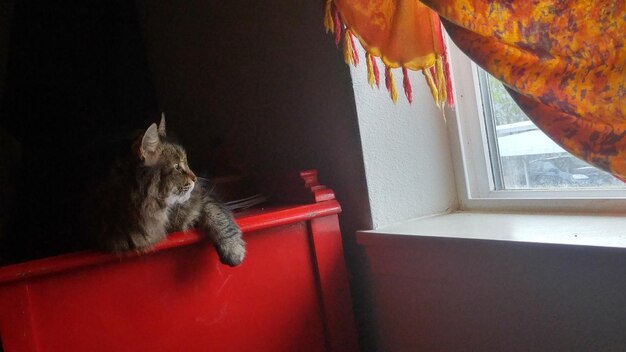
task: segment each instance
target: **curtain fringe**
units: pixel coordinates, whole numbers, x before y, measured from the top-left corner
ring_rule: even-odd
[[[442,46],[443,48],[441,57],[442,56],[444,75],[446,82],[446,91],[447,103],[449,107],[453,108],[455,103],[454,98],[454,94],[453,94],[451,77],[449,61],[448,56],[448,49],[445,44],[445,40],[442,40]]]
[[[335,43],[338,47],[341,40],[342,24],[342,23],[339,16],[339,12],[336,7],[337,6],[332,6],[333,18],[334,25]]]
[[[370,53],[366,51],[366,62],[367,68],[368,82],[371,87],[372,87],[376,84],[376,80],[374,74],[374,70],[373,66],[374,64],[372,61],[372,57]]]
[[[326,33],[334,33],[334,28],[335,26],[332,14],[333,0],[328,0],[326,1],[325,10],[324,23],[326,31]]]
[[[437,105],[438,106],[440,106],[439,95],[433,76],[431,72],[432,66],[431,68],[427,68],[422,70],[423,75],[424,75],[431,92],[431,94]]]
[[[380,88],[380,75],[378,66],[377,61],[375,57],[372,57],[373,71],[377,87]]]
[[[358,54],[352,33],[350,29],[346,29],[344,33],[344,60],[347,64],[351,64],[356,67],[359,63],[359,59]]]
[[[396,89],[392,71],[390,67],[386,66],[385,69],[385,79],[386,87],[394,104],[397,103],[397,97],[398,99],[397,91]]]
[[[405,93],[405,94],[410,105],[412,103],[413,99],[412,93],[412,89],[409,77],[407,68],[406,67],[402,67],[403,77],[403,86]]]
[[[436,59],[435,66],[437,81],[438,96],[439,100],[440,108],[443,109],[443,106],[447,100],[447,81],[444,72],[443,63],[443,59],[441,55],[438,55]]]
[[[366,52],[366,58],[368,77],[368,82],[372,88],[375,84],[379,89],[380,85],[380,76],[377,63],[375,57],[373,56],[368,52]]]

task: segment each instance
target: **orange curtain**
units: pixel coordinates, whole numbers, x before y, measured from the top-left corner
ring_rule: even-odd
[[[621,178],[626,178],[626,2],[620,0],[425,0],[421,1],[440,15],[444,26],[451,39],[476,63],[504,83],[511,95],[538,127],[565,149],[584,160]],[[360,7],[369,8],[371,3],[387,3],[383,0],[360,0]],[[413,31],[411,27],[394,29],[391,35],[403,37],[403,30]],[[398,10],[403,0],[392,1]]]
[[[402,68],[404,92],[408,100],[412,102],[412,91],[407,70],[421,71],[424,75],[436,102],[440,106],[447,101],[452,104],[451,88],[447,79],[447,66],[439,16],[423,4],[415,0],[327,0],[325,24],[327,32],[334,32],[337,45],[343,39],[345,61],[356,66],[360,62],[354,42],[356,37],[366,51],[365,58],[368,71],[368,81],[373,86],[380,86],[380,77],[377,60],[382,61],[385,77],[385,85],[393,101],[397,101],[397,89],[391,68]]]
[[[494,1],[484,0],[424,0],[426,4],[434,9],[444,18],[444,25],[449,35],[462,50],[478,64],[504,83],[511,95],[538,127],[565,149],[584,160],[621,178],[626,178],[626,62],[626,5],[625,1],[589,0]]]

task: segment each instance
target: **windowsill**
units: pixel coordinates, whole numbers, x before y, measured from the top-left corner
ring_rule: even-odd
[[[621,248],[626,248],[626,216],[614,215],[547,214],[492,213],[472,212],[455,212],[410,220],[374,230],[360,231],[357,236],[358,243],[364,245],[380,243],[383,238],[376,235],[389,235],[484,240],[531,243]]]

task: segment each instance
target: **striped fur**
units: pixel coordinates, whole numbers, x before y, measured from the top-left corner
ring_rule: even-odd
[[[106,180],[95,189],[90,218],[97,245],[101,249],[113,252],[122,252],[132,250],[144,251],[165,238],[168,233],[195,228],[202,230],[214,243],[222,263],[232,266],[240,264],[245,256],[245,243],[230,211],[212,196],[210,186],[206,180],[198,179],[188,165],[185,151],[182,147],[167,140],[165,130],[165,122],[162,118],[160,125],[153,124],[133,146],[133,153],[117,161]]]

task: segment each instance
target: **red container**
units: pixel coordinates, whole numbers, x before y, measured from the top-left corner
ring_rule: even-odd
[[[102,253],[84,252],[43,259],[0,268],[0,336],[4,351],[247,351],[357,351],[357,345],[346,269],[343,256],[337,215],[341,210],[331,191],[317,184],[314,170],[302,173],[312,200],[309,204],[253,211],[236,216],[244,235],[249,253],[243,264],[234,268],[221,264],[213,247],[195,231],[172,234],[148,254],[132,254],[121,257]]]

